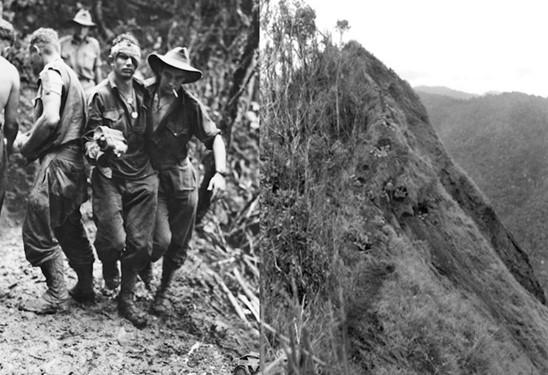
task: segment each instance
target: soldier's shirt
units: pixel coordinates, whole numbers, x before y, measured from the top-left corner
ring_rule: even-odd
[[[100,56],[100,49],[99,42],[94,38],[87,36],[82,40],[71,35],[60,38],[61,52],[62,59],[77,73],[80,81],[95,81],[95,67],[101,65]]]
[[[134,78],[133,83],[136,102],[131,106],[126,105],[114,80],[114,73],[110,72],[106,79],[93,88],[88,99],[88,119],[86,129],[88,139],[98,126],[105,126],[121,131],[127,141],[128,149],[122,157],[116,158],[109,158],[106,167],[110,168],[111,172],[107,172],[106,168],[102,172],[105,177],[109,177],[110,173],[115,177],[132,180],[142,179],[154,173],[150,163],[146,145],[148,140],[147,131],[149,112],[145,103],[149,101],[146,90],[140,81]]]
[[[36,98],[34,100],[34,121],[36,122],[38,118],[42,115],[43,109],[42,98],[48,95],[57,95],[61,96],[63,87],[63,83],[61,75],[56,71],[46,66],[40,74],[40,82]]]
[[[153,166],[156,170],[166,170],[182,164],[188,155],[189,143],[192,136],[196,136],[208,149],[212,149],[214,138],[221,132],[208,115],[200,101],[181,86],[177,92],[177,98],[169,105],[167,110],[163,111],[158,109],[157,83],[152,79],[146,82],[147,87],[151,101],[149,105],[151,109],[153,129],[150,139],[149,155]]]

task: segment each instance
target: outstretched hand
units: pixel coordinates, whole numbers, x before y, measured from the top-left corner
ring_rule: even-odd
[[[224,177],[219,173],[215,173],[215,174],[211,179],[208,186],[207,190],[212,192],[211,193],[211,199],[213,199],[226,189],[226,182]]]
[[[20,152],[22,148],[25,144],[29,138],[29,134],[25,133],[19,132],[16,137],[16,138],[13,143],[12,150],[14,152]]]

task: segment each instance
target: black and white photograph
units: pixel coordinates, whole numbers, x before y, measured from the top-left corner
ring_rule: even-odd
[[[548,375],[548,196],[548,51],[546,47],[548,5],[539,0],[384,1],[266,0],[0,0],[0,331],[0,375],[158,374],[216,375]]]
[[[65,0],[3,0],[0,4],[0,97],[2,134],[0,145],[0,254],[0,374],[249,374],[258,372],[260,344],[259,255],[259,3],[253,0],[208,1],[158,0],[77,1]]]
[[[548,7],[542,1],[446,1],[418,0],[356,1],[262,1],[261,6],[261,211],[262,241],[261,306],[264,331],[261,355],[265,374],[401,375],[452,374],[548,374],[548,309],[546,305],[548,239],[547,234],[548,112],[548,51],[545,47]]]

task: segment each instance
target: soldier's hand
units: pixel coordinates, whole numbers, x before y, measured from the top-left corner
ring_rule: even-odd
[[[215,174],[211,179],[208,186],[208,191],[211,191],[211,199],[215,198],[218,195],[226,189],[226,182],[224,176],[219,173],[215,173]]]
[[[89,141],[85,143],[85,155],[90,159],[94,161],[97,161],[104,152],[102,151],[100,147],[96,142],[93,141]]]
[[[19,132],[17,135],[15,140],[14,141],[13,146],[12,148],[13,152],[20,152],[20,151],[27,141],[29,137],[29,134]]]

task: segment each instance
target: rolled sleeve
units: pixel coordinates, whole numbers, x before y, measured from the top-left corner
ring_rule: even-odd
[[[102,123],[103,104],[100,95],[95,91],[88,99],[88,116],[84,132],[82,139],[84,143],[85,151],[84,153],[87,159],[91,164],[95,164],[99,158],[103,154],[94,139],[94,133],[97,127],[99,127]]]
[[[41,72],[40,75],[41,92],[42,96],[46,95],[55,94],[61,95],[63,87],[63,81],[61,75],[59,71],[52,68],[48,68]]]
[[[100,94],[96,92],[91,94],[88,103],[88,117],[85,129],[84,139],[87,141],[91,140],[93,137],[93,133],[97,127],[101,126],[103,121],[103,117],[104,107]]]
[[[221,133],[220,129],[218,129],[215,123],[211,119],[208,115],[203,105],[198,101],[196,101],[196,124],[195,135],[208,149],[212,149],[215,136]]]

